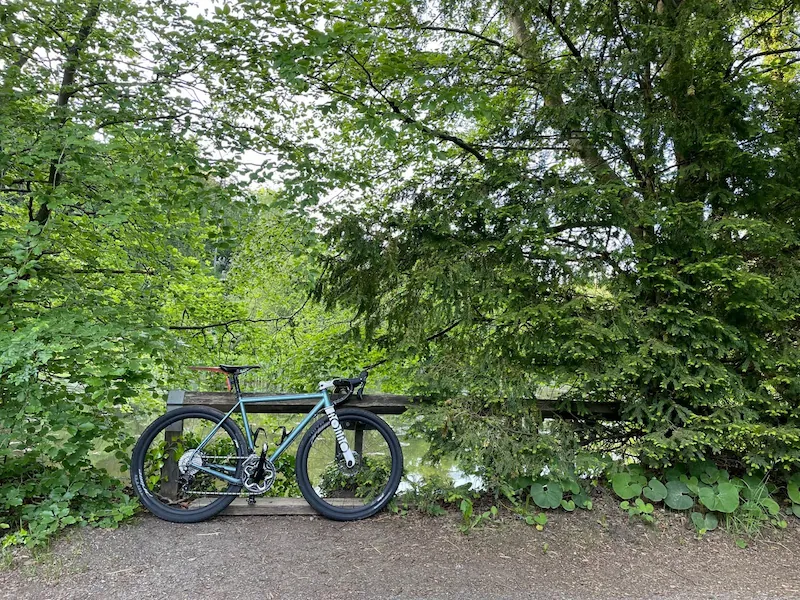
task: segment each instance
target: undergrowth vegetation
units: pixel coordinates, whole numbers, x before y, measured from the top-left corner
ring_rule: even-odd
[[[558,510],[569,513],[579,509],[590,511],[595,507],[592,498],[602,493],[611,494],[619,500],[619,508],[632,518],[651,525],[656,522],[656,508],[685,513],[698,538],[719,527],[736,536],[738,545],[746,545],[745,538],[753,538],[766,527],[785,529],[788,525],[787,519],[800,516],[800,472],[789,476],[782,472],[744,474],[736,477],[708,460],[681,463],[662,470],[646,469],[639,464],[609,458],[599,468],[567,477],[545,474],[517,477],[486,489],[474,489],[470,483],[455,486],[445,478],[416,478],[407,482],[409,487],[393,502],[392,509],[401,515],[413,509],[432,516],[444,515],[450,508],[462,514],[460,529],[466,534],[476,527],[499,519],[502,507],[541,531],[548,522],[547,511]]]

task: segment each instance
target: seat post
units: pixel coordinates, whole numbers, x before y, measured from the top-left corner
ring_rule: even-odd
[[[239,381],[238,372],[234,372],[229,374],[232,379],[233,387],[236,394],[237,401],[241,397],[241,393]]]

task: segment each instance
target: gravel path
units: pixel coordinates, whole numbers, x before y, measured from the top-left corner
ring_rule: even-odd
[[[457,531],[457,516],[435,517],[382,515],[362,522],[338,523],[315,517],[222,517],[198,525],[175,525],[145,515],[116,531],[84,529],[57,543],[48,555],[35,559],[18,556],[13,567],[0,572],[0,599],[200,600],[229,598],[256,599],[400,598],[404,599],[675,598],[800,598],[800,528],[795,520],[788,529],[738,550],[730,535],[717,531],[698,542],[680,517],[661,514],[656,528],[629,522],[616,507],[608,505],[589,512],[553,513],[544,532],[538,532],[509,516],[501,524],[463,535]]]

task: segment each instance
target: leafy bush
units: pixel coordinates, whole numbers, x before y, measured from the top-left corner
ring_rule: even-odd
[[[404,514],[411,510],[417,510],[430,516],[440,516],[446,514],[445,506],[457,504],[466,499],[473,499],[477,496],[476,492],[471,490],[469,482],[456,487],[448,477],[438,476],[405,478],[403,482],[405,489],[399,492],[391,502],[390,507],[395,513]]]
[[[138,505],[125,492],[119,481],[85,463],[66,470],[58,468],[44,468],[36,461],[26,457],[5,463],[2,473],[4,483],[0,487],[0,529],[7,530],[1,544],[3,548],[17,544],[36,546],[43,544],[55,533],[68,526],[87,524],[105,527],[114,527],[134,513]]]
[[[268,497],[301,497],[301,492],[296,480],[296,459],[295,455],[289,452],[285,452],[274,463],[277,472],[275,481],[265,495]]]
[[[391,474],[391,465],[389,460],[383,459],[373,459],[366,456],[361,458],[360,468],[353,474],[348,474],[336,463],[330,464],[323,473],[319,486],[324,494],[333,497],[350,495],[367,500],[371,499],[384,490]]]
[[[773,497],[779,490],[778,486],[769,482],[767,476],[749,475],[731,477],[727,470],[719,468],[708,460],[670,467],[661,473],[648,473],[639,465],[630,465],[610,475],[609,480],[614,493],[623,500],[620,506],[632,516],[639,516],[652,523],[652,504],[643,502],[641,495],[654,502],[663,502],[665,507],[679,511],[693,510],[691,520],[700,535],[716,528],[720,520],[725,523],[726,528],[736,533],[745,533],[751,535],[767,524],[783,529],[787,525],[779,504]],[[787,512],[795,513],[794,486],[800,478],[796,475],[786,480]]]
[[[157,356],[162,346],[158,336],[128,332],[120,339],[121,329],[82,322],[66,311],[53,310],[44,318],[35,320],[19,319],[16,331],[0,330],[0,397],[4,398],[0,406],[0,521],[10,530],[2,543],[39,544],[60,528],[77,523],[89,523],[108,526],[131,514],[134,506],[125,494],[119,482],[92,464],[92,455],[98,451],[110,453],[123,463],[127,461],[130,439],[124,419],[126,407],[137,395],[137,388],[152,381],[151,356]]]

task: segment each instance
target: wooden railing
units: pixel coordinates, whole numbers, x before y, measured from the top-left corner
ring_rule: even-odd
[[[610,403],[588,402],[567,404],[556,399],[536,399],[536,401],[543,417],[550,418],[554,417],[572,420],[583,419],[598,421],[614,421],[620,419],[619,405]],[[237,499],[221,514],[234,515],[285,515],[316,514],[302,498],[269,498],[259,498],[257,505],[248,505],[243,499]],[[351,398],[342,406],[362,408],[378,414],[401,414],[410,407],[431,400],[427,398],[387,394],[366,394],[361,398]],[[236,401],[233,393],[174,390],[169,392],[166,407],[167,411],[189,406],[207,406],[226,412],[232,408]],[[286,414],[307,413],[314,408],[315,402],[307,400],[289,400],[282,402],[251,403],[247,405],[247,413],[282,413]],[[169,498],[177,493],[177,482],[161,490]],[[267,392],[259,393],[244,393],[244,397],[279,395]],[[181,431],[171,429],[166,432],[167,436],[179,436]],[[175,470],[174,457],[165,468]]]
[[[543,417],[550,418],[557,417],[571,420],[584,418],[611,421],[620,419],[619,405],[614,403],[589,402],[567,403],[554,399],[541,398],[536,401]],[[428,401],[428,398],[388,394],[365,394],[362,399],[352,398],[345,403],[343,407],[357,407],[379,414],[401,414],[414,405],[420,405]],[[167,403],[167,410],[185,406],[209,406],[227,413],[235,403],[235,397],[232,393],[174,390],[169,392]],[[288,400],[283,402],[255,403],[247,404],[247,411],[254,413],[308,413],[316,403],[309,400]],[[279,395],[268,392],[242,394],[245,398],[258,396]]]

